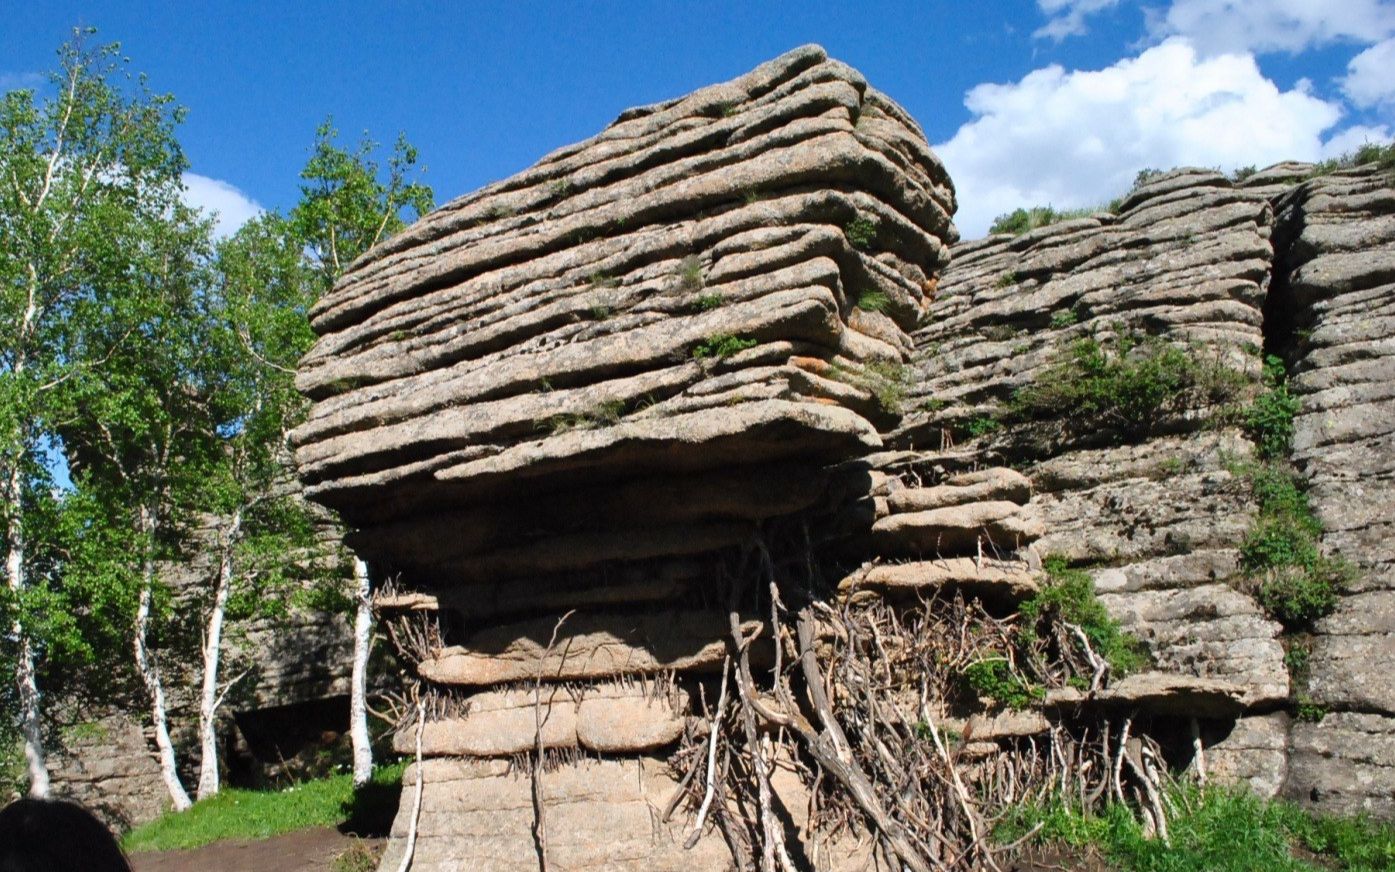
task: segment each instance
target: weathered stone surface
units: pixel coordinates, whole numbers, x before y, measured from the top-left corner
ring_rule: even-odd
[[[725,652],[725,640],[730,633],[725,612],[672,611],[656,613],[577,614],[559,623],[558,618],[545,618],[523,623],[493,626],[472,634],[465,644],[445,648],[435,657],[418,664],[420,677],[442,684],[480,686],[520,681],[593,679],[632,674],[650,674],[668,670],[702,670],[720,666]],[[742,628],[748,633],[760,626],[758,621],[747,621]]]
[[[839,583],[839,591],[848,595],[864,588],[888,592],[901,590],[931,593],[943,589],[961,590],[970,595],[980,595],[1012,600],[1025,599],[1039,590],[1039,582],[1025,562],[960,557],[895,564],[879,564],[865,567],[846,576]]]
[[[546,813],[549,868],[569,870],[667,870],[682,872],[725,869],[730,857],[720,838],[705,838],[690,852],[681,847],[685,834],[677,820],[671,827],[658,824],[654,809],[662,809],[677,786],[662,761],[642,757],[622,760],[583,760],[539,773]],[[532,781],[527,772],[513,771],[506,761],[434,759],[409,767],[403,779],[404,793],[409,797],[420,772],[424,780],[422,805],[412,869],[422,872],[473,869],[495,872],[537,870],[538,861],[534,847]],[[404,850],[412,802],[403,802],[393,825],[392,837],[378,869],[397,870]]]
[[[1049,690],[1045,702],[1046,708],[1061,709],[1082,706],[1096,706],[1114,708],[1137,708],[1156,713],[1191,717],[1214,718],[1235,717],[1242,709],[1243,688],[1231,682],[1162,672],[1146,672],[1130,675],[1104,689],[1091,693],[1068,687]]]
[[[1224,738],[1204,749],[1209,778],[1222,783],[1245,785],[1256,794],[1267,799],[1279,795],[1287,775],[1290,719],[1286,713],[1278,712],[1272,714],[1243,717],[1235,721],[1234,726]]]
[[[686,691],[671,691],[634,684],[607,683],[595,686],[555,685],[478,693],[464,701],[462,714],[426,721],[422,731],[422,749],[425,756],[503,757],[534,750],[539,740],[545,749],[571,749],[580,747],[597,752],[630,753],[652,751],[673,743],[682,734],[688,707]],[[409,724],[394,735],[394,751],[410,755],[415,749],[415,724]]]
[[[1334,712],[1316,723],[1296,722],[1292,729],[1289,772],[1284,788],[1285,795],[1328,813],[1352,814],[1360,811],[1387,819],[1395,802],[1395,719],[1376,714]]]
[[[1009,501],[991,501],[890,515],[876,521],[871,530],[872,542],[882,553],[890,555],[951,555],[975,551],[981,541],[987,553],[1014,551],[1040,538],[1047,531],[1040,518],[1030,509]]]

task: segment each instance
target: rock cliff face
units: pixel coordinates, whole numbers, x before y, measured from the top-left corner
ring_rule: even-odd
[[[597,137],[552,153],[531,169],[451,203],[359,260],[312,314],[320,338],[298,377],[314,408],[295,440],[308,496],[340,511],[381,586],[379,602],[423,683],[420,707],[404,718],[395,747],[427,758],[412,768],[384,869],[396,868],[413,831],[416,869],[568,868],[723,869],[769,850],[815,868],[849,868],[894,854],[912,868],[957,851],[930,842],[975,833],[976,796],[1002,798],[1004,779],[1058,777],[1038,741],[1082,764],[1094,748],[1118,755],[1098,788],[1150,790],[1162,762],[1346,808],[1373,808],[1389,790],[1389,748],[1365,759],[1343,748],[1345,775],[1313,763],[1351,732],[1389,740],[1390,681],[1374,674],[1365,689],[1336,679],[1349,660],[1376,671],[1389,645],[1389,554],[1380,550],[1390,445],[1382,358],[1391,269],[1345,253],[1390,241],[1387,224],[1351,209],[1389,210],[1389,184],[1361,171],[1299,184],[1308,167],[1281,166],[1238,188],[1216,172],[1174,171],[1132,192],[1117,213],[955,246],[953,186],[913,120],[854,71],[809,46],[686,98],[626,112]],[[1328,531],[1322,545],[1357,562],[1364,578],[1317,627],[1304,693],[1329,709],[1321,723],[1290,723],[1299,695],[1285,658],[1293,635],[1265,612],[1241,552],[1259,511],[1244,469],[1258,451],[1236,408],[1263,391],[1261,348],[1289,358],[1304,405],[1292,449]],[[1081,408],[1023,407],[1077,353],[1103,365],[1153,354],[1188,374],[1138,418]],[[1126,677],[1095,653],[1108,633],[1059,617],[1062,572],[1088,570],[1103,606],[1144,643],[1153,662]],[[888,788],[899,776],[925,779],[918,800]]]

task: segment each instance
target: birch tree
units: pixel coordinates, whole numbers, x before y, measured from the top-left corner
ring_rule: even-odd
[[[16,715],[23,742],[31,796],[48,795],[39,673],[47,642],[39,632],[56,591],[39,583],[33,570],[36,545],[54,532],[35,525],[34,496],[41,490],[55,427],[55,408],[62,388],[78,376],[103,366],[125,335],[120,331],[90,329],[121,314],[129,256],[151,225],[162,222],[178,198],[185,162],[172,133],[179,114],[170,97],[150,93],[144,81],[131,78],[116,46],[88,49],[81,32],[60,49],[58,69],[51,77],[51,95],[40,101],[32,90],[10,91],[0,102],[0,338],[0,546],[4,553],[6,644],[15,666]]]
[[[310,256],[314,275],[313,292],[315,299],[327,292],[352,261],[432,208],[433,191],[415,179],[419,153],[400,134],[384,168],[373,157],[377,145],[364,136],[351,152],[337,144],[338,133],[328,120],[319,127],[312,155],[302,172],[301,199],[290,215],[293,230]],[[353,778],[355,785],[365,784],[371,777],[373,760],[367,721],[367,676],[372,634],[371,581],[366,563],[355,560],[355,614],[350,729],[353,752]]]

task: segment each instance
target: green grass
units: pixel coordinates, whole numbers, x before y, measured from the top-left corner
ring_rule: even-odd
[[[861,293],[856,302],[856,307],[864,311],[875,312],[885,312],[890,308],[891,302],[889,298],[884,292],[876,290],[866,290]]]
[[[381,808],[364,808],[390,801],[395,802],[406,763],[399,763],[378,768],[368,786],[355,792],[350,773],[301,783],[276,791],[257,791],[229,788],[183,812],[170,812],[125,834],[122,845],[127,852],[162,851],[188,849],[223,840],[259,840],[302,829],[343,824],[359,816],[380,813]]]
[[[864,217],[858,217],[849,222],[845,227],[845,236],[850,245],[857,249],[864,250],[870,249],[876,241],[878,230],[878,222],[872,219]]]
[[[1066,559],[1058,555],[1048,555],[1042,560],[1048,582],[1038,593],[1020,605],[1019,611],[1025,622],[1024,632],[1032,633],[1043,618],[1057,619],[1079,626],[1095,652],[1111,665],[1111,678],[1115,679],[1145,667],[1148,662],[1146,650],[1140,641],[1122,630],[1096,597],[1091,576],[1083,569],[1071,567]]]
[[[1099,212],[1108,210],[1109,206],[1098,206],[1065,210],[1058,210],[1048,206],[1037,206],[1029,208],[1018,208],[1012,212],[997,216],[989,230],[989,234],[1002,234],[1021,235],[1031,230],[1068,220],[1089,217]]]
[[[1114,804],[1095,816],[1062,804],[1016,807],[994,833],[996,839],[1008,843],[1040,823],[1042,827],[1033,840],[1040,844],[1059,844],[1085,851],[1094,848],[1123,872],[1255,872],[1303,872],[1334,867],[1357,872],[1395,869],[1395,828],[1362,819],[1315,818],[1292,804],[1263,801],[1238,790],[1179,787],[1170,792],[1169,843],[1144,838],[1141,827],[1130,810]],[[1303,858],[1303,851],[1319,857],[1324,865],[1314,865]]]

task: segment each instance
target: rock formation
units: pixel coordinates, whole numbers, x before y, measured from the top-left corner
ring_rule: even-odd
[[[893,855],[912,869],[982,860],[977,798],[1057,776],[1057,752],[1072,770],[1104,772],[1090,789],[1133,790],[1147,813],[1164,763],[1248,782],[1263,792],[1317,790],[1372,809],[1389,762],[1351,760],[1360,774],[1323,788],[1303,764],[1343,729],[1386,737],[1389,681],[1363,692],[1323,677],[1390,637],[1378,577],[1392,557],[1361,557],[1371,574],[1318,629],[1311,692],[1333,711],[1321,723],[1294,725],[1284,631],[1240,580],[1241,545],[1257,513],[1241,467],[1257,450],[1232,407],[1262,390],[1260,349],[1286,353],[1265,301],[1280,284],[1303,308],[1294,324],[1317,323],[1294,358],[1297,390],[1325,411],[1300,419],[1294,446],[1336,550],[1390,520],[1350,513],[1350,489],[1385,480],[1339,474],[1342,461],[1378,464],[1384,403],[1378,357],[1342,346],[1383,325],[1360,320],[1385,266],[1335,264],[1379,224],[1327,233],[1358,195],[1388,208],[1389,187],[1360,172],[1293,187],[1306,168],[1277,169],[1238,189],[1216,172],[1176,171],[1137,189],[1111,214],[956,246],[954,187],[913,119],[849,68],[809,46],[681,99],[628,111],[596,137],[550,154],[531,169],[452,202],[359,260],[311,315],[319,338],[297,379],[314,406],[294,440],[307,495],[342,514],[380,586],[378,601],[423,683],[394,740],[397,750],[427,758],[410,768],[384,869],[395,869],[414,835],[414,869],[727,869],[733,862],[844,869]],[[1013,404],[1063,362],[1073,340],[1094,338],[1097,358],[1139,349],[1184,356],[1197,378],[1135,420],[1094,421],[1072,409],[1024,413]],[[1076,625],[1059,599],[1064,566],[1087,567],[1104,606],[1145,643],[1153,663],[1127,676],[1098,655],[1108,628]],[[890,789],[895,779],[921,779],[922,795]]]

